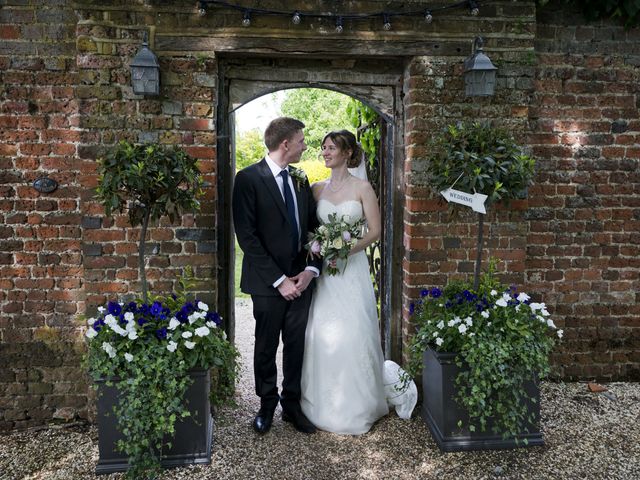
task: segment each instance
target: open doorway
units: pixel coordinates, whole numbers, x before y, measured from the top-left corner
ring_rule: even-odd
[[[379,300],[381,336],[386,357],[399,361],[401,354],[400,307],[401,301],[398,281],[392,280],[401,276],[401,227],[394,229],[394,219],[402,218],[402,184],[397,179],[402,173],[402,148],[398,139],[402,138],[400,89],[402,67],[399,63],[361,60],[338,60],[248,59],[221,59],[219,66],[219,92],[217,116],[218,151],[218,226],[231,225],[231,194],[235,172],[235,141],[238,137],[236,117],[244,106],[263,96],[299,88],[317,88],[341,93],[367,104],[376,113],[379,138],[375,161],[370,164],[370,176],[374,181],[380,204],[383,221],[383,230],[379,247],[370,253],[371,264]],[[234,276],[236,269],[236,254],[235,237],[231,228],[218,228],[219,251],[218,302],[220,312],[226,316],[230,335],[234,338],[235,328],[234,310],[236,290]],[[265,119],[262,130],[270,120]],[[349,69],[349,75],[345,75],[345,68]]]

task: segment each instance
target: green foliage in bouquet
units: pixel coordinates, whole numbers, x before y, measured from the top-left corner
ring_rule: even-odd
[[[411,306],[412,320],[416,325],[416,332],[410,341],[410,361],[407,369],[409,376],[415,376],[422,368],[423,353],[428,347],[440,352],[457,353],[456,364],[462,369],[456,380],[457,391],[456,402],[469,412],[469,431],[487,430],[489,418],[494,421],[492,428],[494,434],[502,433],[505,438],[519,433],[532,418],[524,400],[528,398],[523,388],[524,382],[544,378],[549,372],[549,355],[557,339],[562,337],[562,330],[557,330],[544,303],[536,303],[524,292],[518,293],[514,287],[507,288],[495,279],[493,265],[482,277],[479,287],[475,290],[466,282],[451,282],[443,289],[435,288],[423,290],[419,301]]]

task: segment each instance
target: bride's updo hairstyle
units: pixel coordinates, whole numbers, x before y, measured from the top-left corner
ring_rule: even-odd
[[[340,150],[345,152],[351,149],[352,153],[347,162],[347,168],[355,168],[360,164],[363,151],[359,143],[357,142],[354,134],[347,130],[341,130],[337,131],[333,131],[326,134],[322,141],[323,146],[328,137],[338,148]]]

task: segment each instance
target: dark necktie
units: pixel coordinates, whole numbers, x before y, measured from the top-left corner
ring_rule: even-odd
[[[291,232],[291,243],[294,252],[297,253],[298,249],[298,227],[295,212],[295,206],[293,197],[288,180],[288,172],[286,169],[281,171],[280,175],[281,175],[283,182],[283,188],[285,203],[290,223],[292,227]]]

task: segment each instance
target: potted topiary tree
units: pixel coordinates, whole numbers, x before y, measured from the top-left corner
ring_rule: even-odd
[[[96,473],[107,473],[126,470],[128,478],[151,478],[163,467],[197,463],[210,463],[213,425],[210,410],[210,368],[216,367],[217,381],[211,396],[217,402],[231,397],[237,370],[238,353],[222,329],[220,316],[201,300],[191,298],[188,292],[192,279],[189,272],[181,277],[176,291],[166,296],[149,296],[145,271],[145,242],[148,225],[166,215],[173,221],[183,210],[198,210],[202,183],[196,161],[182,150],[154,145],[137,145],[121,142],[99,162],[99,181],[96,197],[104,207],[106,215],[127,210],[131,226],[141,226],[139,245],[139,272],[143,296],[126,302],[111,301],[88,320],[88,370],[98,386],[99,457]]]
[[[523,445],[540,445],[543,441],[539,429],[539,380],[549,372],[548,356],[557,337],[562,337],[562,330],[556,330],[544,303],[533,303],[529,295],[504,286],[496,279],[494,264],[490,265],[487,274],[481,276],[484,213],[479,213],[476,263],[473,282],[452,281],[443,288],[424,289],[419,300],[411,305],[412,319],[416,326],[416,332],[410,341],[411,360],[408,369],[411,375],[423,371],[423,417],[440,448],[446,451],[505,448]],[[448,126],[442,134],[433,140],[427,165],[427,183],[436,192],[444,194],[454,187],[466,197],[481,195],[487,207],[497,202],[524,197],[532,181],[534,162],[505,130],[477,122],[467,122]],[[454,211],[462,207],[456,203],[449,203]]]

